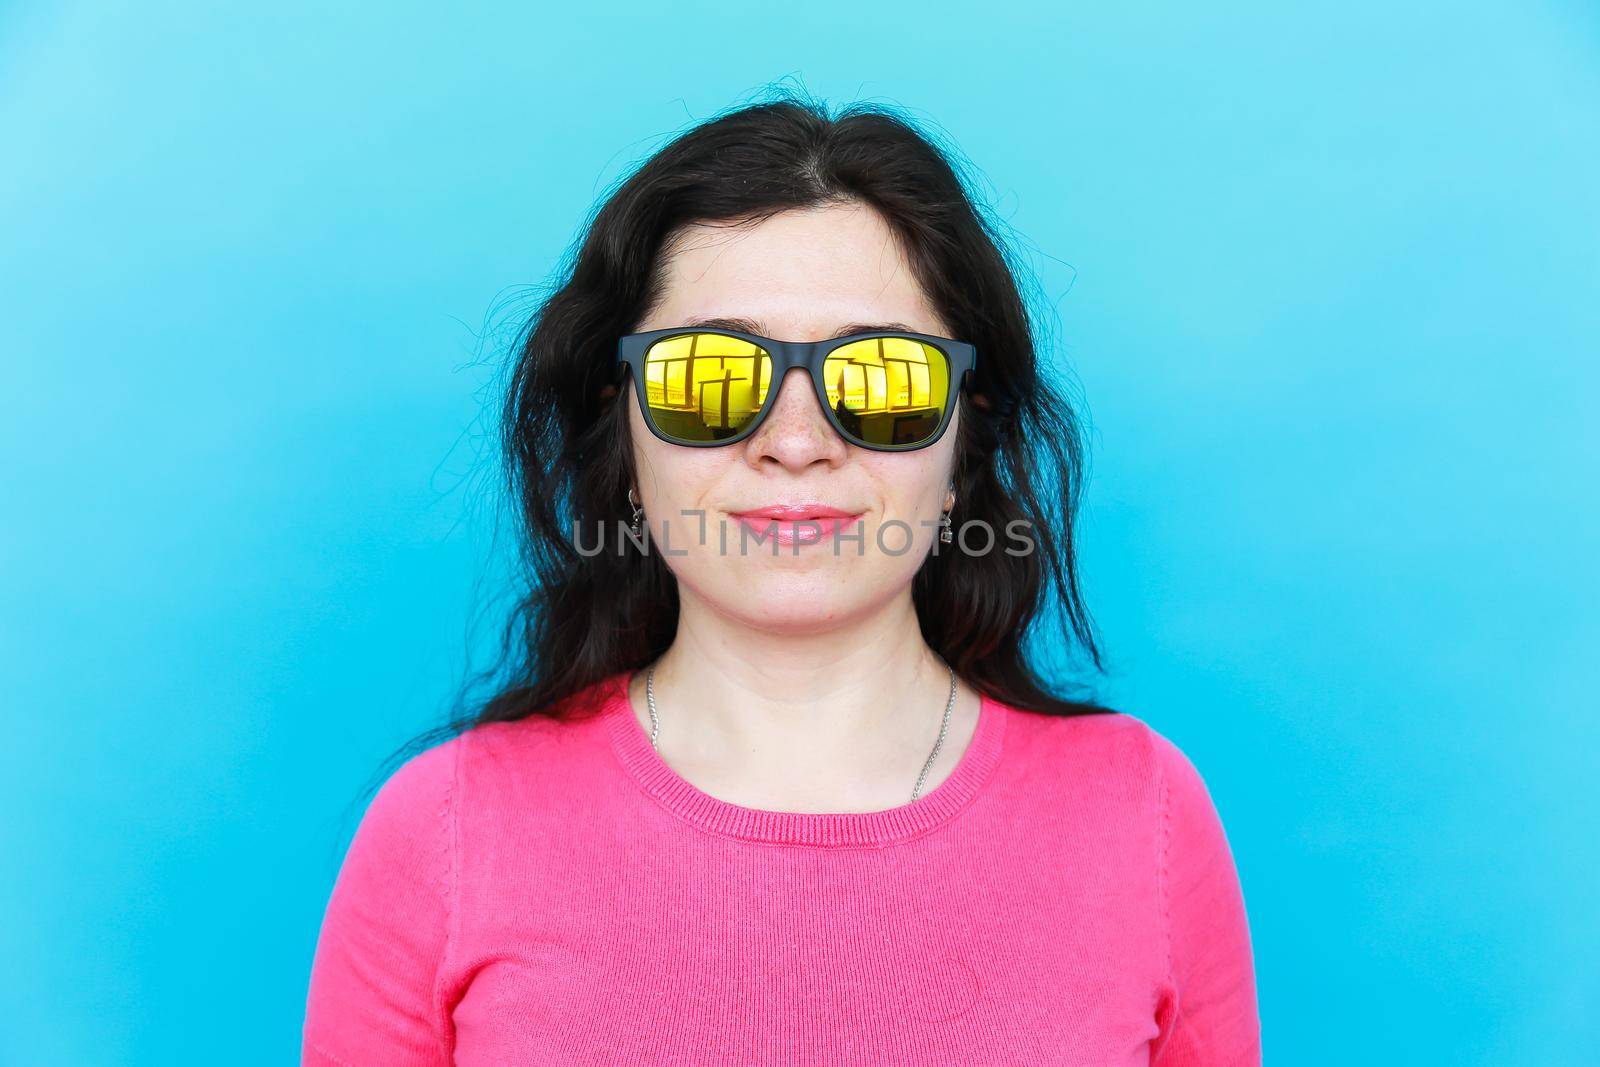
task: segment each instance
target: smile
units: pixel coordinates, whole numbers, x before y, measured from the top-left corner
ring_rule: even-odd
[[[763,539],[776,541],[779,545],[812,544],[834,536],[859,521],[864,513],[816,503],[777,504],[730,513],[742,525]]]

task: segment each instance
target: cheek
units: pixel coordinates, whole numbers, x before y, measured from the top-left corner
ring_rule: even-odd
[[[711,518],[697,514],[709,510],[717,495],[716,488],[727,480],[729,466],[737,459],[732,448],[690,448],[668,444],[658,439],[639,423],[639,416],[634,413],[633,453],[639,497],[657,537],[669,535],[674,545],[682,543],[681,527],[688,526],[698,538],[702,524]],[[670,523],[670,534],[662,527]]]
[[[901,455],[879,454],[866,461],[882,499],[885,519],[896,518],[907,520],[934,516],[941,512],[953,469],[952,463],[953,455],[948,449],[937,447],[919,452]]]

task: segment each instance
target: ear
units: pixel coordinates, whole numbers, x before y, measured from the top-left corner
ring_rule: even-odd
[[[615,384],[607,384],[600,390],[598,396],[601,401],[609,400],[617,394],[618,389]]]
[[[987,396],[982,393],[974,392],[970,394],[973,404],[983,410],[988,412],[993,410],[993,405]]]

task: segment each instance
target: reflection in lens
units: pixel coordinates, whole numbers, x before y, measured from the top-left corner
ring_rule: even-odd
[[[771,379],[771,360],[765,350],[745,340],[716,333],[690,333],[655,341],[645,356],[645,382],[647,405],[654,427],[667,437],[686,442],[711,442],[730,438],[742,430],[764,405]]]
[[[906,338],[880,337],[853,342],[832,351],[824,361],[824,379],[830,407],[846,431],[866,445],[908,445],[925,441],[936,432],[942,420],[949,395],[949,363],[944,353],[931,345]]]

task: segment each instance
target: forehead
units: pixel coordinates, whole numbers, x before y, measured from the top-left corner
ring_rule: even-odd
[[[851,202],[782,213],[757,222],[690,225],[677,233],[664,251],[664,286],[657,304],[637,329],[641,331],[712,318],[741,318],[760,326],[759,333],[783,340],[805,340],[829,336],[846,323],[901,323],[914,332],[941,334],[947,330],[918,282],[896,235],[879,213],[865,204]]]

